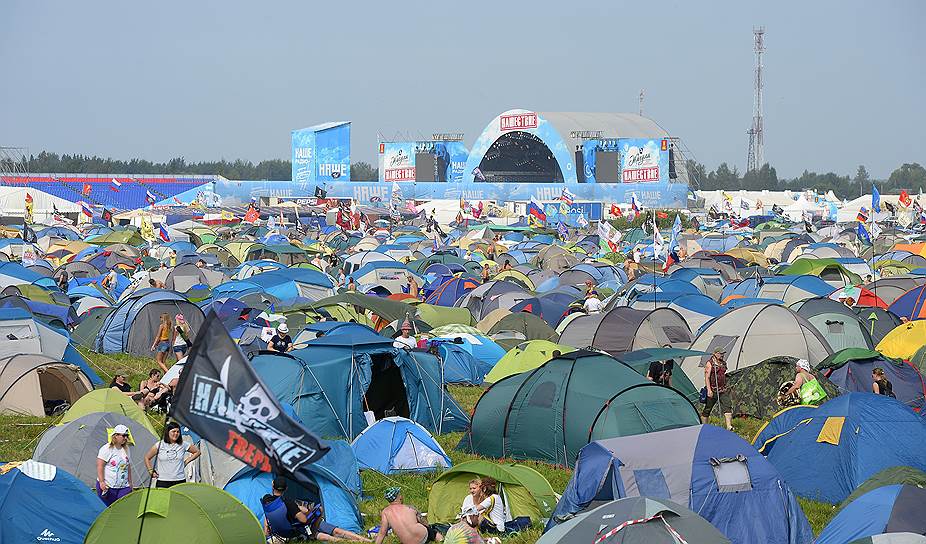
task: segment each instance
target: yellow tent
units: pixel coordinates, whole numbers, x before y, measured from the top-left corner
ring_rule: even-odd
[[[877,346],[876,349],[884,355],[892,358],[909,359],[921,348],[926,345],[926,320],[918,320],[901,324],[895,328],[885,336]]]

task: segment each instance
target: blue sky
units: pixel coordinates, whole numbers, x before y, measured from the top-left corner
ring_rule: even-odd
[[[903,162],[926,162],[926,42],[919,30],[926,24],[926,2],[915,0],[884,2],[837,1],[713,2],[626,2],[470,1],[462,2],[171,1],[153,2],[3,0],[0,13],[0,145],[163,161],[183,154],[188,160],[289,158],[289,130],[331,120],[352,120],[352,160],[375,161],[377,136],[463,131],[469,146],[495,114],[517,106],[538,111],[636,111],[639,90],[646,89],[645,113],[687,143],[697,159],[711,168],[724,161],[744,168],[752,105],[752,26],[762,24],[767,28],[765,113],[766,158],[784,178],[799,175],[804,169],[851,174],[863,163],[875,177],[884,177]]]

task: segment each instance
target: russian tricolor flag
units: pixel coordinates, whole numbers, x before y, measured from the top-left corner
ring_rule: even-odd
[[[546,215],[544,211],[543,206],[536,198],[532,196],[530,202],[528,206],[528,214],[538,220],[542,222],[546,222]]]
[[[165,225],[162,223],[159,228],[159,236],[161,240],[165,242],[169,242],[170,238],[167,230]]]
[[[86,217],[93,218],[93,213],[92,208],[89,203],[82,201],[77,202],[81,206],[81,211]]]
[[[157,200],[156,196],[149,190],[146,190],[146,201],[150,204],[154,204]]]
[[[112,178],[111,183],[110,190],[117,192],[120,190],[122,183],[117,180],[118,179]]]

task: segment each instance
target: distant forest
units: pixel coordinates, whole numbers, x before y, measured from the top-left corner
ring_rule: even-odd
[[[766,164],[758,170],[743,173],[723,162],[710,172],[703,164],[689,159],[687,163],[693,188],[707,190],[802,190],[811,189],[823,192],[831,190],[840,198],[852,199],[870,191],[871,183],[876,183],[882,194],[898,194],[903,188],[913,195],[926,188],[926,168],[917,163],[906,163],[894,170],[886,180],[873,180],[864,165],[859,165],[854,176],[804,171],[802,175],[792,179],[779,179],[774,167]],[[160,174],[183,174],[220,175],[228,179],[251,180],[283,180],[291,178],[291,161],[277,159],[262,161],[256,164],[242,160],[229,161],[225,160],[189,163],[182,157],[173,159],[163,164],[140,159],[118,160],[93,156],[50,153],[44,151],[36,155],[31,155],[13,169],[11,164],[0,165],[0,170],[18,170],[35,173]],[[351,164],[351,178],[357,180],[378,180],[378,169],[365,162]]]

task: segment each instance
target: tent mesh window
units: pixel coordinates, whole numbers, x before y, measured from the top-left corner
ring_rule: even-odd
[[[548,381],[540,384],[535,388],[531,395],[529,402],[529,406],[534,406],[548,408],[552,407],[553,401],[557,390],[556,383]]]
[[[691,341],[691,336],[689,332],[686,328],[679,326],[664,326],[662,328],[665,335],[669,342],[673,344],[689,344]]]
[[[718,487],[718,491],[722,493],[732,492],[751,491],[752,487],[751,480],[747,464],[747,458],[742,455],[737,455],[736,457],[730,458],[711,458],[710,461]]]

